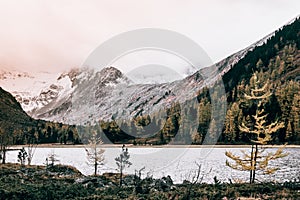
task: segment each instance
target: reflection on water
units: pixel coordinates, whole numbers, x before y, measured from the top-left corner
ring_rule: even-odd
[[[233,170],[225,165],[226,157],[224,154],[226,149],[238,154],[241,149],[235,148],[191,148],[187,149],[183,148],[129,148],[129,152],[131,156],[131,162],[134,164],[124,173],[134,173],[134,171],[145,167],[143,176],[152,175],[156,178],[161,178],[159,177],[170,175],[175,182],[180,182],[192,176],[197,167],[196,163],[201,164],[203,178],[203,182],[212,182],[215,175],[219,180],[228,182],[230,180],[248,180],[249,173]],[[84,174],[88,175],[93,173],[93,167],[88,166],[84,148],[37,148],[33,159],[32,164],[45,164],[45,159],[52,151],[57,155],[60,163],[74,166]],[[290,154],[286,157],[270,163],[271,166],[276,166],[281,169],[274,174],[270,175],[257,175],[257,181],[276,181],[283,182],[289,180],[299,179],[300,165],[299,167],[300,149],[298,148],[288,148],[284,150]],[[114,159],[120,153],[120,149],[114,148],[105,148],[105,164],[99,171],[99,173],[108,172],[116,172],[116,165]],[[17,151],[8,152],[8,162],[17,162]],[[268,151],[276,151],[276,149],[268,149]]]

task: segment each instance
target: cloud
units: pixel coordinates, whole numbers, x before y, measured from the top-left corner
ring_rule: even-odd
[[[0,0],[0,66],[12,66],[28,71],[61,71],[74,66],[80,66],[88,56],[90,52],[107,39],[122,32],[144,27],[164,28],[179,32],[191,38],[203,47],[215,62],[259,39],[299,14],[300,1],[296,0],[286,1],[282,0],[242,1],[232,0],[220,1],[214,0],[188,1],[170,0],[162,1],[154,0],[150,1],[130,0],[125,1],[109,0],[98,1],[94,0],[83,1],[75,0],[55,0],[49,1],[29,0],[25,1],[13,0]]]

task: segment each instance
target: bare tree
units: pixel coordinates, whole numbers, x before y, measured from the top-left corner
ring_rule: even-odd
[[[183,199],[189,200],[191,195],[192,190],[193,192],[193,188],[197,183],[201,183],[203,180],[204,176],[210,173],[211,172],[211,168],[210,171],[207,173],[205,173],[201,174],[201,169],[202,167],[200,163],[195,162],[197,169],[192,171],[188,174],[187,178],[189,181],[188,185],[187,185],[185,194]]]
[[[118,171],[120,172],[120,186],[122,186],[123,176],[123,172],[126,167],[129,167],[133,164],[128,160],[130,159],[130,155],[128,151],[128,149],[127,147],[126,149],[124,144],[122,147],[122,150],[119,156],[115,158],[116,163],[118,167]]]
[[[99,145],[103,144],[103,140],[102,142],[100,135],[98,138],[96,130],[95,132],[93,130],[91,139],[89,141],[88,148],[85,148],[85,150],[87,154],[88,165],[93,166],[94,168],[94,174],[96,177],[97,173],[98,167],[102,166],[104,163],[105,158],[104,155],[105,150],[99,147]]]

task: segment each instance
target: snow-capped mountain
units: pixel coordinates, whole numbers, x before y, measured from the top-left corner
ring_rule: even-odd
[[[76,78],[73,83],[72,89],[72,93],[64,98],[57,98],[43,107],[38,107],[28,113],[33,117],[73,124],[77,124],[100,119],[108,120],[113,117],[124,118],[131,118],[141,114],[147,114],[158,110],[162,108],[170,106],[173,101],[178,101],[182,102],[193,97],[201,86],[203,86],[203,79],[198,75],[188,77],[184,80],[161,84],[134,84],[120,71],[113,67],[109,67],[97,72],[92,69],[85,68],[78,73]]]
[[[30,113],[37,108],[41,108],[53,101],[58,99],[71,92],[72,88],[71,87],[72,82],[70,78],[66,76],[61,76],[58,74],[53,74],[44,72],[34,73],[21,72],[16,70],[2,69],[0,72],[0,86],[4,89],[10,92],[17,100],[21,105],[24,110],[28,113]]]
[[[109,96],[115,87],[116,85],[125,84],[129,84],[130,82],[120,71],[113,67],[105,68],[98,72],[93,69],[87,68],[77,69],[76,73],[72,73],[72,77],[69,72],[65,76],[69,78],[72,82],[71,88],[68,93],[61,97],[54,100],[41,108],[37,108],[28,113],[35,118],[40,118],[50,120],[63,122],[68,123],[73,123],[74,119],[90,118],[91,110],[93,110],[95,102],[95,99],[100,99],[103,101],[102,105],[104,105],[107,100],[109,103]]]

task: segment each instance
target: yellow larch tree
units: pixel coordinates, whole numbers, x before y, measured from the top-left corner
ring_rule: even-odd
[[[256,171],[260,171],[264,174],[271,174],[277,171],[278,168],[269,166],[269,161],[274,160],[287,156],[283,151],[284,146],[280,147],[274,152],[266,152],[263,146],[269,143],[272,139],[272,135],[280,129],[284,127],[284,123],[277,120],[274,122],[268,122],[267,119],[268,114],[264,110],[264,105],[266,101],[272,94],[269,88],[269,83],[267,82],[262,87],[260,82],[257,77],[257,73],[255,73],[251,79],[255,87],[250,88],[250,94],[244,94],[245,99],[251,101],[255,101],[257,104],[256,112],[252,117],[253,121],[253,125],[251,126],[243,122],[239,126],[239,130],[245,133],[249,136],[251,143],[251,151],[249,152],[242,150],[240,155],[234,155],[231,151],[226,151],[225,154],[232,161],[226,160],[226,165],[234,169],[242,171],[250,171],[250,184],[255,182]]]

